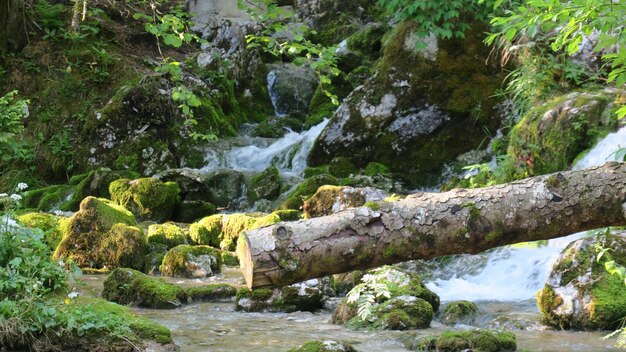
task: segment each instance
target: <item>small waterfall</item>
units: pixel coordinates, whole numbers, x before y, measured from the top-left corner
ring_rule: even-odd
[[[436,269],[429,275],[435,279],[427,283],[428,287],[435,292],[445,301],[464,299],[477,301],[483,300],[515,301],[532,299],[537,291],[541,289],[545,283],[554,263],[563,249],[571,242],[582,237],[585,233],[577,233],[569,236],[548,241],[546,245],[540,245],[536,243],[530,243],[526,245],[517,245],[498,248],[475,256],[465,255],[455,256],[452,263],[443,268]],[[601,165],[610,160],[615,160],[615,153],[621,146],[626,148],[626,126],[616,132],[609,134],[601,140],[574,165],[573,169],[579,169]],[[476,265],[467,265],[473,262],[479,263]]]
[[[289,176],[300,176],[307,166],[306,161],[309,152],[315,140],[321,133],[329,120],[324,121],[308,130],[298,133],[291,131],[279,139],[256,138],[246,137],[238,144],[231,141],[226,141],[227,145],[218,145],[207,152],[205,159],[208,164],[200,170],[206,172],[216,169],[224,168],[242,171],[260,172],[273,165],[277,167],[282,174]]]

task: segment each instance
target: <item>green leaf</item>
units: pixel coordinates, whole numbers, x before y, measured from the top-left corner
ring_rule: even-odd
[[[179,36],[171,34],[168,34],[163,37],[164,44],[177,48],[181,47],[183,43],[182,39]]]

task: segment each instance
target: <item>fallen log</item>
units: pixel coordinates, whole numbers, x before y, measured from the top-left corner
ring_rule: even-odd
[[[464,253],[478,253],[494,247],[521,242],[550,239],[586,230],[626,224],[624,203],[626,199],[626,163],[611,162],[602,166],[582,170],[562,172],[479,189],[458,189],[443,193],[417,193],[402,200],[348,209],[333,215],[294,222],[282,222],[271,226],[245,232],[240,235],[237,251],[248,288],[281,286],[313,278],[360,269],[366,269],[416,259],[428,259],[440,256]]]

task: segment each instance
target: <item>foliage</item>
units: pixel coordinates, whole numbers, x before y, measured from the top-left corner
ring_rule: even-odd
[[[317,33],[304,24],[299,24],[289,21],[294,17],[293,13],[280,7],[272,0],[238,0],[239,7],[246,9],[253,19],[263,24],[263,29],[260,34],[252,34],[246,36],[248,48],[259,48],[275,57],[292,59],[294,64],[301,65],[307,64],[316,74],[320,80],[320,90],[331,100],[334,105],[338,105],[338,98],[330,89],[332,77],[338,76],[340,72],[337,66],[336,47],[313,43],[308,37]]]
[[[15,159],[22,159],[28,154],[27,145],[19,138],[24,131],[23,119],[28,116],[28,100],[19,99],[17,91],[12,91],[1,97],[0,98],[0,149],[1,161],[6,162]]]
[[[522,5],[505,9],[503,16],[494,17],[491,22],[495,31],[487,37],[486,43],[492,44],[498,41],[505,46],[509,46],[517,44],[532,45],[534,40],[543,36],[547,33],[554,34],[550,39],[552,49],[556,52],[564,49],[569,55],[578,52],[584,41],[591,36],[598,35],[593,50],[602,54],[603,60],[609,65],[611,70],[607,77],[607,83],[615,82],[616,86],[620,87],[626,84],[626,34],[622,29],[623,15],[626,11],[626,3],[620,1],[604,0],[571,0],[567,1],[553,0],[546,1],[532,0],[525,0]],[[618,117],[626,117],[626,106],[622,106],[618,111]],[[495,0],[493,5],[494,10],[501,7],[503,0]]]
[[[372,309],[377,300],[387,298],[387,299],[391,298],[391,294],[386,284],[379,282],[387,278],[385,273],[380,274],[367,274],[363,276],[362,283],[354,287],[349,293],[347,297],[348,303],[357,304],[358,316],[365,322],[372,313]]]

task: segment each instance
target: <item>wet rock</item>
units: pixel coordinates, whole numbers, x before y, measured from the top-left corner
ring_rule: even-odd
[[[218,170],[211,172],[208,176],[208,183],[211,190],[211,196],[209,199],[212,203],[219,207],[235,208],[240,203],[242,198],[245,196],[244,187],[244,175],[238,171],[230,170]]]
[[[147,237],[148,243],[157,243],[164,244],[168,250],[169,249],[189,242],[189,236],[185,229],[172,222],[168,222],[163,224],[154,224],[149,226]]]
[[[322,308],[327,293],[333,294],[330,288],[330,280],[326,278],[324,279],[313,279],[302,283],[296,284],[273,290],[267,289],[262,289],[250,290],[245,288],[238,291],[235,306],[236,310],[251,312],[269,311],[274,312],[314,311]]]
[[[116,180],[110,184],[109,189],[111,195],[111,199],[118,204],[131,210],[135,216],[141,220],[150,220],[160,222],[166,221],[172,219],[176,208],[180,200],[179,194],[181,190],[175,182],[162,182],[154,178],[142,178],[137,180],[122,179]]]
[[[343,296],[347,294],[352,288],[360,283],[364,273],[363,271],[353,271],[348,273],[336,274],[332,276],[333,289],[338,296]]]
[[[289,63],[277,64],[272,66],[267,78],[268,84],[268,91],[277,116],[303,116],[308,112],[310,103],[318,84],[318,80],[313,70],[304,66],[299,66]]]
[[[200,246],[180,245],[171,249],[165,255],[160,270],[164,276],[168,276],[194,278],[201,278],[213,276],[221,271],[222,260],[221,251],[217,249],[207,246]]]
[[[164,171],[153,176],[155,178],[163,182],[175,182],[180,187],[180,196],[181,200],[194,201],[205,201],[211,197],[211,188],[209,185],[209,180],[207,176],[195,170],[187,168],[182,168],[180,169],[172,169]]]
[[[276,167],[272,166],[261,173],[251,178],[248,184],[248,197],[250,201],[254,202],[260,199],[265,199],[272,200],[277,198],[280,195],[281,181],[278,169]]]
[[[501,85],[503,76],[497,67],[483,65],[489,54],[489,48],[482,43],[484,27],[476,23],[463,40],[450,39],[439,42],[433,39],[425,49],[417,50],[415,44],[414,24],[407,22],[398,25],[386,43],[376,73],[346,98],[316,142],[309,156],[309,164],[314,166],[326,164],[336,157],[346,157],[358,167],[365,167],[369,162],[376,161],[388,166],[394,171],[406,173],[437,173],[445,162],[464,152],[477,147],[483,140],[483,126],[495,131],[501,120],[494,108],[497,102],[492,95]]]
[[[206,286],[189,288],[187,291],[190,300],[194,302],[231,302],[237,294],[237,289],[234,287],[227,284],[211,284]]]
[[[143,233],[137,226],[135,218],[131,212],[108,200],[88,197],[81,202],[79,211],[69,218],[62,221],[60,227],[63,237],[53,256],[55,260],[66,258],[73,260],[79,267],[99,269],[105,268],[112,269],[118,267],[127,267],[142,270],[144,263],[144,255],[146,251],[146,239]]]
[[[384,192],[380,190],[372,188],[360,188],[333,186],[321,186],[313,196],[305,201],[303,206],[305,218],[319,217],[336,213],[350,207],[357,207],[365,204],[368,202],[381,201],[387,196]]]
[[[626,294],[623,281],[616,275],[610,275],[605,269],[603,264],[596,261],[597,254],[595,246],[599,245],[605,248],[611,248],[610,255],[614,261],[622,266],[626,265],[626,238],[623,232],[618,234],[600,235],[575,241],[570,244],[565,248],[556,262],[544,288],[537,295],[537,302],[544,323],[563,329],[615,329],[619,327],[621,320],[626,314]]]
[[[412,350],[423,351],[447,351],[452,352],[473,351],[498,352],[517,351],[516,336],[512,333],[507,331],[479,329],[474,330],[455,332],[445,332],[439,336],[421,336],[405,342],[406,347]]]
[[[443,309],[441,313],[440,318],[443,324],[448,325],[452,325],[460,323],[467,323],[477,313],[478,309],[477,305],[475,303],[468,301],[455,301],[447,304]]]
[[[616,102],[626,97],[626,92],[613,89],[607,89],[585,92],[575,92],[564,95],[531,109],[511,131],[507,153],[517,164],[529,170],[534,174],[543,174],[568,169],[579,154],[594,145],[600,133],[617,127],[612,112]]]
[[[140,272],[131,269],[119,268],[109,274],[103,285],[102,297],[109,301],[124,305],[131,305],[148,308],[167,309],[177,308],[187,301],[187,294],[185,290],[175,285],[168,283],[161,279],[150,277]]]
[[[328,170],[331,175],[340,178],[344,178],[348,177],[353,174],[357,173],[357,169],[348,158],[342,157],[337,157],[332,159],[328,166]]]
[[[217,208],[212,203],[204,201],[196,200],[183,200],[178,206],[174,214],[174,220],[178,222],[187,223],[191,223],[204,217],[212,215],[217,212]]]
[[[349,344],[345,342],[340,342],[332,340],[325,340],[323,341],[309,341],[297,347],[292,348],[287,352],[356,352],[357,350]]]
[[[304,200],[314,195],[318,188],[325,185],[337,185],[339,181],[334,177],[324,174],[319,174],[306,179],[287,195],[280,207],[283,210],[290,209],[299,210],[303,205]]]

